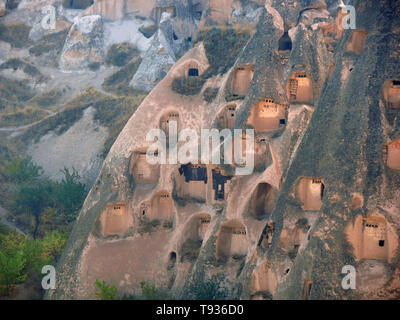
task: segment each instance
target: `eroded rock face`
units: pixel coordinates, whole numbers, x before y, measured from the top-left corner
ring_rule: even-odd
[[[166,287],[174,298],[195,298],[193,287],[217,274],[222,277],[213,280],[233,298],[253,299],[325,299],[398,298],[400,277],[399,252],[400,173],[398,163],[400,68],[398,61],[399,21],[393,14],[400,11],[400,4],[391,6],[392,11],[384,10],[390,1],[356,3],[358,30],[344,30],[341,24],[340,1],[252,1],[223,0],[220,12],[217,1],[209,1],[198,28],[240,27],[242,21],[256,19],[257,28],[236,52],[231,64],[225,68],[224,61],[230,54],[230,47],[225,47],[223,39],[199,43],[175,62],[175,49],[170,40],[171,30],[175,31],[174,10],[167,1],[156,11],[158,30],[130,86],[145,90],[153,89],[128,122],[110,151],[95,186],[89,194],[59,265],[56,290],[48,294],[52,298],[76,298],[91,297],[95,278],[103,279],[117,286],[121,295],[138,293],[140,280],[149,281],[160,287]],[[163,128],[174,119],[180,129],[189,128],[199,132],[203,128],[255,129],[254,153],[259,166],[248,176],[234,176],[238,165],[162,165],[156,170],[144,164],[142,155],[148,146],[146,135],[151,128]],[[357,271],[357,290],[343,290],[340,276],[343,266],[351,264]],[[204,76],[204,86],[187,96],[171,88],[177,78],[185,85]],[[111,226],[102,216],[110,206],[118,207],[122,202],[126,208],[122,216],[110,216]],[[213,99],[205,99],[208,88],[217,89]],[[224,52],[223,58],[215,62],[216,47]],[[242,134],[242,143],[246,143],[247,136]],[[118,224],[118,230],[108,231]]]
[[[0,17],[5,15],[6,13],[6,1],[4,0],[0,0]]]
[[[134,15],[146,17],[150,17],[153,8],[157,0],[95,0],[93,5],[84,12],[84,15],[91,15],[96,14],[100,15],[104,18],[114,20],[122,19],[128,15]]]
[[[138,69],[130,83],[131,86],[136,89],[146,91],[151,91],[155,87],[157,83],[165,77],[171,67],[175,62],[175,56],[165,37],[165,36],[160,29],[152,42],[149,49],[145,52],[144,57]]]
[[[60,61],[60,67],[65,71],[82,69],[88,67],[89,64],[95,62],[101,62],[104,56],[104,40],[102,18],[98,15],[93,15],[91,16],[85,16],[81,18],[76,18],[73,25],[70,30],[64,45]]]

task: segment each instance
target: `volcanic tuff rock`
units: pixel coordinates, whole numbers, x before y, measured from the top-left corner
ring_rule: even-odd
[[[102,17],[98,15],[93,15],[89,16],[80,17],[75,18],[74,23],[71,28],[66,39],[60,60],[60,67],[66,71],[80,69],[87,67],[90,63],[97,62],[101,62],[104,56],[104,39]]]
[[[268,299],[310,299],[399,298],[400,269],[398,243],[400,220],[400,158],[399,154],[400,120],[400,70],[399,57],[400,3],[391,1],[349,1],[357,10],[357,30],[342,29],[342,2],[330,0],[252,1],[251,6],[260,11],[257,23],[244,29],[236,17],[251,1],[211,0],[205,6],[199,25],[199,42],[178,60],[148,95],[128,122],[111,149],[95,184],[88,196],[58,266],[57,289],[48,294],[49,298],[92,298],[95,278],[117,285],[119,295],[139,293],[141,280],[166,288],[174,298],[205,298],[198,295],[205,281],[215,282],[220,288],[217,298]],[[143,157],[149,144],[145,139],[148,129],[164,127],[170,120],[178,120],[180,128],[193,128],[199,135],[201,128],[254,128],[256,133],[255,147],[256,168],[250,176],[234,176],[234,165],[189,166],[171,165],[149,166]],[[355,266],[359,287],[354,290],[343,290],[341,269],[346,265]],[[177,92],[176,81],[183,86],[198,82],[203,86],[196,92]],[[159,16],[174,12],[173,5],[158,9]],[[208,88],[217,90],[213,99],[204,100]],[[154,59],[159,59],[156,45],[152,45]],[[170,59],[166,49],[163,57]]]

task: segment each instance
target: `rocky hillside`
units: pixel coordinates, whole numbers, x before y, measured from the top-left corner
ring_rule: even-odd
[[[57,166],[53,161],[82,164],[83,170],[96,172],[101,165],[94,155],[102,153],[107,156],[79,215],[58,266],[57,288],[46,295],[52,299],[73,299],[92,298],[97,279],[116,286],[118,296],[134,298],[146,282],[170,298],[219,299],[400,299],[400,250],[398,244],[400,229],[400,70],[399,57],[400,3],[395,1],[273,0],[165,0],[49,1],[56,9],[56,29],[42,31],[39,18],[31,13],[42,9],[39,1],[10,1],[16,8],[6,8],[1,27],[2,77],[12,79],[18,99],[10,98],[8,84],[1,87],[4,115],[20,110],[38,113],[48,110],[55,113],[41,117],[27,128],[13,129],[10,139],[22,139],[31,154],[47,163],[44,167],[53,172]],[[146,160],[146,152],[151,143],[145,137],[152,128],[166,129],[171,121],[176,121],[179,129],[191,128],[200,136],[201,129],[253,129],[255,133],[254,148],[254,170],[248,175],[235,175],[242,164],[172,164],[150,165]],[[49,109],[38,105],[39,93],[55,89],[61,90],[56,105]],[[342,286],[342,267],[351,265],[356,271],[356,289],[346,290]],[[345,3],[355,7],[356,25],[346,24]],[[241,137],[243,144],[251,143],[250,131]]]
[[[99,173],[103,161],[118,134],[147,94],[166,74],[179,57],[191,47],[200,17],[191,4],[182,2],[174,12],[163,12],[164,5],[155,1],[99,1],[79,0],[75,1],[9,0],[0,2],[0,134],[5,145],[14,146],[18,154],[31,156],[36,163],[42,166],[49,177],[59,180],[61,168],[76,168],[85,183],[91,186]]]

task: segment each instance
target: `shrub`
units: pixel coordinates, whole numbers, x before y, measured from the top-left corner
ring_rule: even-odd
[[[110,76],[105,79],[103,85],[104,90],[120,95],[134,95],[141,93],[135,90],[129,86],[129,82],[133,77],[137,70],[142,60],[143,59],[139,58],[129,63]]]
[[[182,245],[180,254],[181,258],[181,262],[184,262],[185,260],[190,261],[195,261],[197,258],[199,254],[202,243],[202,240],[187,239]]]
[[[32,98],[34,94],[29,86],[24,82],[10,79],[0,76],[0,97],[7,100],[18,103],[26,101]]]
[[[94,71],[95,71],[99,70],[101,65],[100,62],[92,62],[88,64],[88,66],[89,70]]]
[[[30,44],[29,34],[30,30],[30,27],[24,24],[20,24],[8,25],[0,24],[0,40],[10,43],[13,47],[20,48],[22,48]]]
[[[205,81],[201,76],[197,77],[189,77],[183,76],[185,77],[179,77],[174,79],[171,85],[171,89],[177,93],[184,95],[194,95],[198,94],[201,90],[205,82]]]
[[[15,70],[19,69],[31,76],[36,78],[40,81],[46,80],[45,79],[45,78],[38,69],[34,66],[26,62],[21,60],[18,58],[13,58],[9,59],[0,65],[0,69],[2,70],[7,69],[11,69]]]
[[[96,279],[95,284],[97,288],[97,290],[95,293],[95,297],[100,300],[115,300],[116,298],[116,292],[117,290],[115,286],[113,285],[107,285],[105,281],[104,280],[100,282],[98,279]]]
[[[18,183],[21,183],[38,179],[44,172],[42,168],[34,163],[30,157],[23,158],[19,157],[11,161],[7,161],[4,166],[0,168],[0,172],[6,179],[6,180]]]
[[[0,288],[4,285],[4,294],[10,294],[10,290],[15,284],[26,281],[29,281],[38,291],[41,290],[40,284],[42,276],[41,271],[44,265],[54,264],[64,247],[66,242],[67,236],[56,231],[48,234],[43,239],[33,239],[28,236],[24,236],[15,232],[0,233]]]
[[[139,228],[138,232],[141,234],[148,233],[152,233],[153,231],[153,229],[157,228],[161,223],[159,219],[150,220],[145,217],[143,218],[141,218],[139,224]]]
[[[152,284],[145,281],[140,282],[141,290],[141,299],[148,300],[166,300],[168,297],[167,293],[163,290],[162,289],[158,289]]]
[[[200,31],[198,41],[203,41],[206,53],[210,66],[202,76],[207,77],[226,73],[234,63],[242,49],[250,38],[250,32],[244,29],[230,28],[218,28],[214,27],[210,29]]]
[[[20,126],[30,124],[40,120],[46,117],[48,115],[45,111],[35,107],[28,106],[23,108],[16,108],[15,111],[5,113],[0,116],[0,126],[5,127],[16,126]]]
[[[59,89],[55,88],[51,90],[41,94],[37,96],[33,99],[32,104],[35,104],[41,107],[47,108],[56,105],[60,99],[62,95],[62,93]]]
[[[65,169],[61,170],[64,175],[61,181],[57,183],[55,196],[56,198],[57,204],[56,206],[60,211],[65,213],[68,220],[73,221],[78,213],[85,199],[87,193],[86,186],[79,181],[80,177],[77,171],[74,168],[71,173],[68,168],[63,168]]]
[[[26,275],[23,274],[23,270],[25,265],[25,259],[21,251],[17,251],[12,254],[8,254],[0,251],[0,284],[5,287],[5,295],[8,296],[11,292],[12,287],[16,284],[22,282],[26,279]]]
[[[216,97],[218,93],[219,89],[217,88],[213,88],[209,87],[204,90],[203,95],[204,100],[208,102],[209,103],[213,101]]]
[[[69,31],[68,29],[59,32],[53,33],[46,35],[42,38],[33,46],[29,49],[29,53],[32,55],[37,56],[37,57],[42,55],[51,51],[55,52],[56,56],[57,56],[61,53],[67,36]]]
[[[194,282],[194,284],[190,289],[191,294],[194,300],[221,300],[226,299],[227,295],[226,289],[222,288],[219,283],[218,277],[214,275],[211,279],[204,281],[198,281]]]
[[[173,221],[169,220],[167,220],[163,222],[163,228],[168,229],[172,229],[173,227]]]
[[[106,57],[106,63],[121,67],[125,65],[136,55],[138,55],[138,51],[129,43],[125,42],[122,43],[114,44],[108,49]]]

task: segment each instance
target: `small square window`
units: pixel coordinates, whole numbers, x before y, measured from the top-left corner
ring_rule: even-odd
[[[382,240],[379,240],[379,245],[380,247],[384,247],[384,242],[386,241]]]
[[[286,120],[284,119],[280,119],[279,122],[281,125],[285,125],[286,124]]]
[[[191,76],[196,76],[196,78],[199,74],[198,69],[196,68],[190,68],[188,72],[188,75]]]

